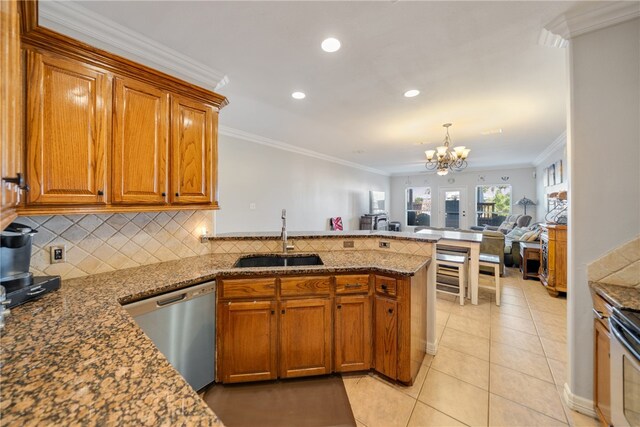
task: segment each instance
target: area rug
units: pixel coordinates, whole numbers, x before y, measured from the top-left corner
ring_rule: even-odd
[[[309,427],[332,426],[345,426],[355,427],[356,424],[341,376],[331,375],[331,376],[229,385],[214,385],[205,391],[204,400],[227,427],[279,426],[304,426]]]

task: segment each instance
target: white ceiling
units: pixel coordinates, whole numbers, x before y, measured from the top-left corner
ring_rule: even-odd
[[[424,150],[439,145],[445,135],[441,124],[452,121],[451,136],[454,144],[471,147],[470,168],[528,165],[565,130],[567,91],[565,50],[538,45],[538,38],[543,25],[576,6],[577,2],[249,2],[191,2],[187,1],[107,2],[77,2],[92,11],[227,75],[230,81],[218,91],[228,97],[231,104],[222,111],[220,121],[222,125],[395,174],[424,171]],[[340,39],[343,48],[330,55],[320,49],[321,41],[329,35]],[[422,91],[416,98],[403,98],[403,93],[412,87]],[[289,96],[295,90],[305,91],[307,98],[299,102]],[[502,127],[503,134],[484,135],[480,132]]]

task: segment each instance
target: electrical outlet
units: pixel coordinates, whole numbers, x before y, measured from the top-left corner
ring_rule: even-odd
[[[347,240],[343,241],[343,248],[354,248],[354,241],[352,240]]]
[[[382,248],[390,248],[390,242],[380,241],[379,243],[379,247]]]
[[[66,248],[65,244],[60,246],[50,246],[50,262],[51,264],[58,263],[62,263],[66,262]]]
[[[255,202],[251,202],[249,205],[249,209],[252,210],[256,210],[256,204]]]

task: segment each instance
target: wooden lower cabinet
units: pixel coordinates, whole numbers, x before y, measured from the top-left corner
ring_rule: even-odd
[[[220,315],[219,320],[219,344],[221,359],[219,377],[222,382],[227,383],[267,380],[277,378],[277,328],[276,313],[277,305],[276,301],[254,301],[250,302],[227,302],[219,304]]]
[[[541,282],[546,288],[548,292],[552,296],[557,297],[560,292],[567,292],[567,226],[563,225],[549,224],[543,224],[540,239],[541,243],[540,262],[540,272],[539,277]]]
[[[594,318],[594,341],[595,345],[594,352],[594,377],[595,381],[594,394],[594,398],[597,414],[601,421],[606,425],[611,425],[610,366],[610,333],[600,320]]]
[[[335,372],[361,371],[370,369],[372,348],[371,333],[372,326],[371,315],[371,300],[369,295],[357,295],[336,297],[335,324],[334,332]]]
[[[398,305],[397,301],[375,295],[374,310],[374,361],[374,366],[375,370],[390,378],[396,379],[397,375],[398,361],[397,355],[398,345],[398,331],[397,327],[398,321]]]
[[[331,372],[331,340],[332,332],[331,300],[327,298],[312,299],[286,300],[280,303],[280,377],[285,378],[327,374]]]

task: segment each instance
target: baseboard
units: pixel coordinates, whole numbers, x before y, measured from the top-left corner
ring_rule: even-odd
[[[587,399],[576,395],[571,392],[569,385],[565,382],[563,397],[566,404],[569,408],[585,415],[587,415],[593,418],[597,418],[595,407],[593,400]]]
[[[426,348],[426,353],[432,355],[436,355],[437,351],[437,342],[432,343],[428,342],[427,341]]]

